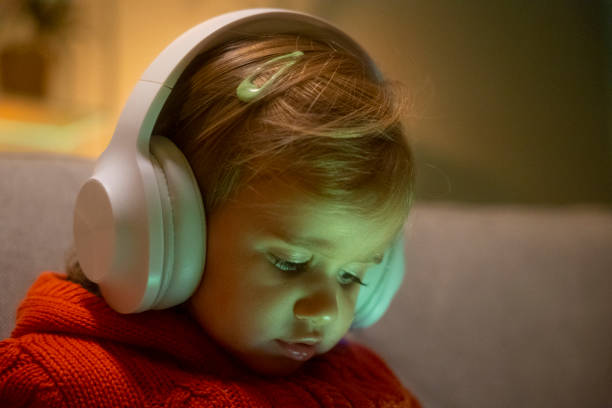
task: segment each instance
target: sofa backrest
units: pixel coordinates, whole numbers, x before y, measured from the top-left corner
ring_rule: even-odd
[[[406,386],[413,391],[427,408],[554,407],[612,407],[612,211],[607,208],[588,206],[546,208],[417,203],[410,219],[406,242],[406,273],[403,284],[385,316],[372,327],[351,333],[347,336],[370,346],[384,358]],[[72,244],[72,211],[78,188],[93,170],[93,161],[66,156],[39,154],[0,153],[0,338],[7,337],[14,326],[16,306],[42,270],[64,271],[64,255]]]
[[[14,326],[16,306],[42,270],[64,270],[64,255],[72,244],[72,209],[80,184],[92,173],[94,161],[63,155],[40,153],[0,153],[0,272],[2,279],[0,286],[0,338],[6,338]]]

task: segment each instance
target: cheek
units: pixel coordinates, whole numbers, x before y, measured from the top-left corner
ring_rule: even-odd
[[[285,303],[286,292],[282,290],[276,282],[265,278],[269,272],[265,266],[250,262],[249,266],[239,269],[212,269],[213,265],[204,277],[200,286],[192,298],[192,303],[203,327],[214,334],[228,336],[232,334],[233,340],[244,337],[254,337],[283,323],[283,313],[285,313]]]
[[[354,311],[356,304],[359,292],[361,287],[357,284],[353,284],[349,289],[344,289],[344,295],[346,310],[352,314]]]
[[[341,302],[341,311],[339,315],[338,334],[339,337],[344,336],[348,331],[353,320],[356,306],[357,298],[359,291],[359,287],[354,288],[352,287],[349,289],[344,291]]]
[[[355,289],[351,289],[344,298],[345,300],[343,310],[343,315],[344,319],[349,319],[352,323],[356,306],[357,298],[359,291],[358,287]]]
[[[256,330],[252,316],[246,315],[253,309],[248,303],[248,297],[243,296],[236,287],[222,284],[218,281],[204,281],[191,300],[190,307],[195,318],[203,329],[224,348],[238,352],[242,351],[249,343],[252,333]]]

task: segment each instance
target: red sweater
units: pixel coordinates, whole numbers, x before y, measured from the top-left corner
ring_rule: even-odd
[[[363,346],[343,340],[328,353],[313,358],[289,376],[264,377],[256,375],[214,343],[197,324],[180,308],[126,315],[115,312],[101,298],[66,280],[64,275],[45,271],[32,286],[17,312],[17,324],[10,338],[0,342],[0,407],[330,407],[420,407],[419,403],[401,384],[388,367],[375,353]]]

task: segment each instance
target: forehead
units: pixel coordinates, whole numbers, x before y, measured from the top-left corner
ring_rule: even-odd
[[[347,206],[341,206],[329,200],[315,199],[287,183],[270,181],[256,183],[244,189],[233,199],[233,205],[236,211],[235,216],[240,217],[258,232],[270,234],[279,238],[286,238],[290,241],[308,242],[320,247],[329,246],[329,242],[345,242],[355,250],[364,249],[370,251],[374,248],[384,249],[403,226],[403,217],[396,214],[375,217],[364,217],[347,210]]]

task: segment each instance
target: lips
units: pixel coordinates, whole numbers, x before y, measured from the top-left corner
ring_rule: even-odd
[[[303,342],[286,342],[282,340],[275,340],[280,347],[281,352],[286,356],[292,359],[299,361],[306,361],[313,357],[316,353],[316,345],[320,342],[315,340],[303,340]]]

